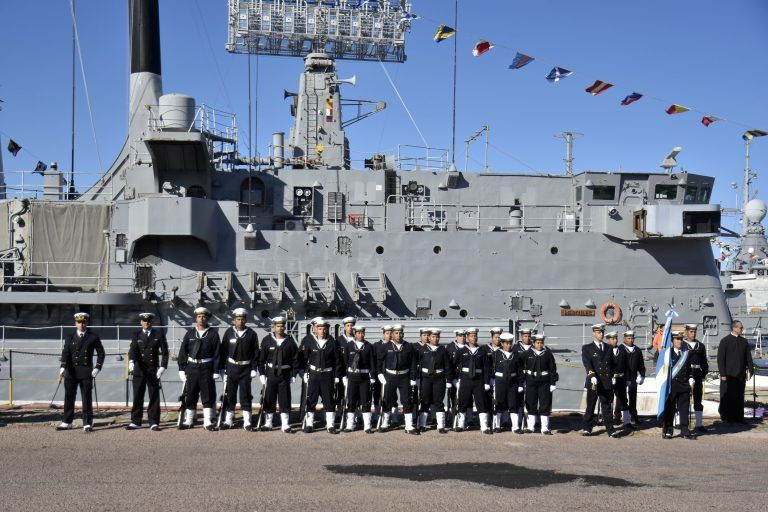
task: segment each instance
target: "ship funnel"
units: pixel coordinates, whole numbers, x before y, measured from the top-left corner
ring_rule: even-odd
[[[158,0],[129,0],[129,29],[131,72],[129,116],[132,127],[136,123],[140,124],[134,128],[141,130],[145,128],[147,107],[154,107],[158,105],[159,99],[162,94],[159,11]]]

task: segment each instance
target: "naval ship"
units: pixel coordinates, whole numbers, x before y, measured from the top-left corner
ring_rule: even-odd
[[[39,187],[30,175],[23,193],[11,186],[0,203],[0,327],[4,350],[14,349],[16,400],[47,400],[55,385],[56,354],[77,310],[88,312],[111,357],[100,377],[102,401],[121,401],[128,382],[124,355],[139,312],[155,312],[175,354],[196,307],[203,305],[213,312],[212,324],[227,327],[234,307],[245,307],[254,314],[248,323],[263,337],[273,316],[286,315],[292,333],[303,335],[311,318],[324,315],[338,335],[342,317],[353,316],[369,327],[370,339],[383,324],[399,322],[406,326],[406,339],[415,340],[420,327],[442,327],[446,343],[454,327],[478,327],[484,344],[491,326],[515,333],[523,326],[544,334],[560,365],[561,383],[555,395],[555,409],[578,409],[581,404],[584,378],[579,356],[581,345],[590,341],[592,323],[608,323],[610,330],[634,330],[642,349],[650,345],[652,332],[672,304],[680,315],[679,323],[696,323],[708,344],[728,333],[731,316],[709,242],[720,234],[721,206],[709,203],[715,178],[667,167],[667,172],[586,171],[575,174],[520,174],[496,172],[462,172],[440,151],[403,145],[397,154],[374,155],[360,168],[351,167],[348,127],[357,117],[344,115],[342,90],[351,80],[339,79],[339,62],[348,59],[405,63],[412,4],[386,1],[360,3],[278,0],[228,1],[229,52],[294,57],[300,77],[295,92],[285,92],[292,122],[289,132],[275,131],[268,157],[251,158],[239,152],[235,116],[212,108],[187,95],[163,91],[158,0],[129,0],[130,72],[129,126],[124,146],[109,169],[86,189],[74,192],[59,169],[45,169]],[[179,384],[169,381],[165,387],[170,397]],[[0,395],[8,391],[8,381],[1,382]]]

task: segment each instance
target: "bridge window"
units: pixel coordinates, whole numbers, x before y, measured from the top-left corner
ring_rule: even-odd
[[[685,196],[685,202],[688,203],[694,202],[697,200],[697,196],[698,188],[695,186],[688,186],[686,187]]]
[[[264,204],[265,186],[263,182],[258,178],[254,177],[246,178],[241,184],[240,191],[240,203],[246,205],[251,204],[249,205],[259,206]]]
[[[704,203],[708,203],[710,199],[711,193],[711,185],[707,184],[704,184],[699,190],[699,202]]]
[[[615,195],[616,187],[612,186],[599,185],[592,187],[593,195],[592,193],[593,200],[600,200],[611,201],[615,199]]]
[[[655,199],[671,200],[676,199],[677,195],[677,185],[660,184],[655,186],[655,193],[654,195]]]

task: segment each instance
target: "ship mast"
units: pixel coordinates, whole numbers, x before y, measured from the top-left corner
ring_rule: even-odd
[[[750,199],[750,185],[753,177],[755,177],[750,168],[750,145],[751,141],[747,140],[745,142],[745,164],[743,192],[742,207],[742,233],[743,235],[747,234],[750,223],[746,213],[746,206]]]

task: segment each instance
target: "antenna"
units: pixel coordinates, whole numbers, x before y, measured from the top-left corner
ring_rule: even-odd
[[[578,132],[565,131],[555,136],[555,137],[564,139],[566,142],[566,157],[564,160],[566,164],[566,176],[573,176],[573,147],[574,137],[579,136],[583,136],[583,134]]]
[[[73,17],[72,28],[72,84],[71,107],[71,144],[70,167],[70,175],[68,193],[68,199],[73,200],[76,194],[74,179],[75,151],[75,117],[76,95],[76,41],[75,22]],[[75,0],[72,0],[72,12],[75,13]]]

